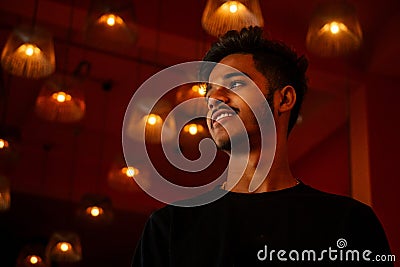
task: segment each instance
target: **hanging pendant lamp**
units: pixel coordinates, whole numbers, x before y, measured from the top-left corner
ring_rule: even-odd
[[[53,40],[50,34],[44,30],[37,27],[21,26],[13,30],[13,31],[8,38],[1,56],[1,64],[4,70],[13,75],[27,78],[38,79],[51,75],[55,70],[55,57]]]
[[[362,32],[360,24],[356,15],[355,7],[346,1],[331,1],[320,4],[314,11],[310,23],[306,39],[306,45],[308,50],[313,53],[322,57],[333,57],[346,55],[357,50],[361,46],[362,40]]]
[[[80,80],[73,76],[61,74],[57,74],[46,80],[39,93],[39,95],[36,100],[35,111],[38,116],[43,119],[54,122],[71,123],[79,121],[84,117],[86,107],[83,90],[82,89]]]
[[[33,244],[29,244],[24,246],[21,250],[18,256],[17,261],[16,267],[49,267],[50,265],[46,257],[45,253],[45,249],[44,245],[35,243]]]
[[[201,22],[204,29],[210,35],[218,37],[219,36],[230,30],[239,30],[245,27],[252,26],[258,26],[262,27],[264,25],[262,14],[258,0],[242,0],[238,1],[208,0],[202,16]]]
[[[165,100],[160,100],[154,105],[155,100],[150,98],[144,99],[127,114],[128,118],[129,118],[127,128],[127,135],[131,138],[138,141],[144,141],[151,143],[157,143],[172,141],[177,134],[174,116],[168,114],[171,108],[170,103]]]
[[[112,209],[112,204],[110,198],[106,196],[98,194],[85,194],[82,198],[79,207],[77,211],[77,216],[80,221],[91,223],[110,223],[114,217]]]
[[[76,262],[82,260],[82,249],[80,239],[76,233],[72,232],[55,232],[51,237],[46,247],[46,254],[51,261],[60,262]]]
[[[86,25],[84,32],[84,39],[88,44],[102,48],[109,49],[121,49],[121,46],[131,46],[136,42],[138,35],[137,25],[134,19],[133,5],[131,1],[111,0],[91,0]]]
[[[33,16],[31,25],[22,25],[14,29],[8,38],[1,54],[1,64],[4,70],[13,75],[33,79],[39,79],[51,75],[55,70],[55,56],[53,38],[47,31],[41,28],[36,25],[36,18],[38,11],[38,0],[35,0]]]

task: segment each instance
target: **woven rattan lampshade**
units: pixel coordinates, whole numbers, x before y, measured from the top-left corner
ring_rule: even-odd
[[[77,122],[83,118],[86,108],[84,94],[79,86],[81,85],[78,80],[71,76],[58,74],[53,76],[46,81],[42,87],[36,101],[35,108],[35,112],[39,117],[49,121],[67,123]]]
[[[140,187],[137,182],[140,180],[140,186],[150,187],[150,181],[149,172],[145,165],[138,161],[135,164],[127,165],[125,161],[122,156],[115,159],[112,163],[110,167],[107,179],[109,186],[114,189],[123,192],[138,192],[142,191]]]
[[[45,253],[45,248],[43,245],[39,244],[28,244],[30,245],[25,245],[21,250],[18,256],[17,261],[16,267],[49,267],[50,265],[46,258]]]
[[[46,250],[46,255],[51,261],[60,262],[76,262],[82,260],[82,249],[80,239],[76,233],[72,232],[55,232],[51,237],[47,245]]]
[[[55,57],[53,40],[50,34],[44,30],[37,27],[25,26],[20,26],[12,31],[12,32],[8,38],[1,55],[1,64],[4,70],[13,75],[27,78],[38,79],[51,75],[55,70]]]
[[[161,141],[170,141],[177,135],[175,120],[173,116],[167,116],[171,108],[170,104],[166,100],[159,101],[154,105],[155,101],[150,98],[146,99],[144,98],[141,102],[126,114],[128,118],[127,135],[131,138],[138,141],[144,141],[151,143],[161,143]]]
[[[110,198],[104,195],[98,194],[88,194],[83,195],[77,212],[77,218],[81,221],[89,223],[110,223],[114,217],[112,207],[112,203]]]
[[[193,118],[200,117],[205,117],[207,113],[208,109],[205,101],[204,96],[206,92],[206,85],[202,83],[190,83],[181,86],[177,91],[176,96],[176,101],[179,103],[183,103],[186,101],[190,100],[190,104],[182,107],[185,114]]]
[[[331,1],[320,4],[315,10],[310,21],[309,27],[306,39],[307,50],[315,54],[324,57],[330,57],[346,55],[356,50],[361,46],[362,40],[362,31],[357,17],[355,7],[346,1]]]
[[[135,21],[134,21],[133,6],[131,1],[113,0],[92,0],[90,3],[90,7],[87,19],[86,28],[85,27],[84,37],[87,43],[101,48],[112,49],[120,49],[122,45],[126,47],[135,43],[137,39],[137,27]]]
[[[243,0],[237,1],[215,0],[208,0],[204,10],[201,22],[204,29],[210,35],[218,37],[229,30],[238,30],[248,26],[262,26],[264,25],[262,14],[258,0]]]

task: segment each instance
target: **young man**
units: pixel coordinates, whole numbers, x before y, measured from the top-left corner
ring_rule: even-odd
[[[169,205],[153,213],[147,223],[133,259],[133,266],[321,266],[393,266],[389,263],[378,262],[380,256],[390,254],[388,243],[381,225],[371,208],[350,198],[326,193],[314,189],[297,180],[290,171],[287,152],[287,138],[296,121],[307,86],[306,72],[307,60],[303,57],[298,57],[295,52],[282,43],[264,39],[261,27],[251,27],[236,31],[230,31],[219,39],[206,54],[203,60],[220,63],[201,69],[201,75],[209,81],[206,97],[209,110],[207,122],[210,133],[218,148],[228,153],[232,157],[246,153],[246,163],[244,169],[236,170],[236,164],[230,164],[226,184],[214,190],[227,190],[226,194],[215,201],[197,207],[181,207]],[[262,167],[262,147],[263,129],[262,120],[269,121],[264,103],[268,103],[274,122],[274,133],[276,137],[275,155],[264,177],[253,184],[258,168]],[[264,97],[254,97],[254,88],[258,88]],[[267,144],[267,153],[270,148]]]

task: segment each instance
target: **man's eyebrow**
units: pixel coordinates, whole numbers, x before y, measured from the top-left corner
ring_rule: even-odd
[[[244,72],[234,72],[226,74],[222,77],[225,79],[228,79],[234,77],[241,76],[245,76],[249,78],[250,78],[250,75]]]

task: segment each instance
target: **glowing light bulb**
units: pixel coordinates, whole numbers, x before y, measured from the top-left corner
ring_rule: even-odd
[[[192,135],[196,135],[197,133],[202,132],[204,128],[202,128],[204,127],[198,124],[189,124],[184,127],[184,131]]]
[[[338,23],[336,22],[331,22],[330,25],[330,27],[329,27],[332,34],[336,34],[339,33],[340,29],[340,27]]]
[[[71,95],[68,94],[64,92],[60,91],[60,92],[53,93],[52,98],[59,102],[60,103],[62,103],[66,101],[70,101],[72,99]]]
[[[57,249],[63,252],[67,252],[67,251],[71,250],[72,247],[70,243],[66,242],[61,242],[57,243]]]
[[[229,7],[229,11],[232,13],[236,13],[238,10],[238,6],[236,1],[229,1],[228,3]]]
[[[105,14],[101,16],[98,20],[98,23],[103,24],[105,24],[110,27],[114,27],[116,25],[120,25],[124,23],[122,18],[117,15],[110,13],[109,14]]]
[[[188,132],[192,135],[193,135],[197,134],[198,130],[196,125],[193,124],[189,126]]]
[[[154,125],[155,124],[157,119],[156,118],[154,115],[150,115],[147,121],[150,125]]]
[[[8,147],[9,145],[8,141],[4,140],[5,139],[0,139],[0,149],[3,149]]]
[[[57,101],[60,102],[65,102],[66,98],[66,97],[65,93],[59,93],[57,96]]]
[[[35,255],[30,255],[26,257],[26,262],[27,262],[33,265],[40,263],[42,261],[40,257]]]
[[[133,178],[134,176],[139,174],[139,170],[133,167],[123,167],[121,171],[128,177]]]
[[[161,117],[155,114],[150,114],[149,116],[148,114],[147,120],[147,124],[151,125],[155,125],[156,124],[162,122],[162,121]]]
[[[202,96],[204,96],[206,93],[206,85],[204,84],[196,84],[192,86],[192,90]]]
[[[25,55],[25,56],[29,57],[40,54],[41,52],[41,51],[36,45],[28,43],[24,43],[26,44],[22,44],[17,50],[18,53],[21,54]]]
[[[114,26],[115,24],[115,16],[114,15],[110,15],[107,20],[107,24],[110,26]]]
[[[34,49],[32,47],[28,47],[25,51],[25,54],[29,56],[32,56],[34,52]]]
[[[91,206],[86,209],[87,214],[92,215],[90,216],[96,217],[103,214],[104,212],[102,208],[97,206]]]
[[[206,93],[206,89],[207,89],[205,84],[201,84],[199,87],[198,93],[202,96],[204,96]]]

